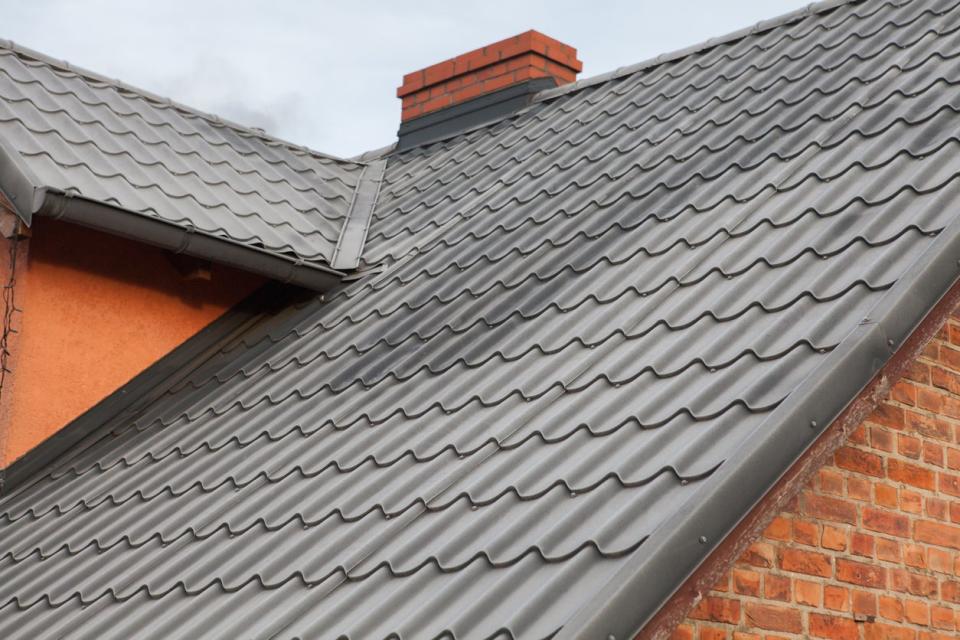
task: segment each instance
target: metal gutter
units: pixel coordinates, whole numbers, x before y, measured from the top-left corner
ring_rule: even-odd
[[[898,282],[882,296],[870,313],[779,407],[757,429],[735,456],[722,463],[711,483],[678,510],[676,514],[658,527],[603,589],[577,611],[554,639],[599,638],[622,640],[635,637],[711,553],[860,393],[900,348],[960,276],[960,216],[947,226]]]
[[[177,253],[207,259],[225,265],[252,272],[286,284],[292,284],[320,292],[327,291],[337,285],[345,274],[320,264],[306,262],[235,241],[110,205],[58,189],[33,187],[28,176],[0,149],[0,180],[4,193],[14,205],[19,216],[28,223],[37,215],[69,222],[138,241]]]

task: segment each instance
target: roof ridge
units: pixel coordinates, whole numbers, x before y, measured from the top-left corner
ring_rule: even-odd
[[[367,161],[357,158],[344,158],[316,150],[267,133],[263,129],[241,124],[212,113],[203,111],[172,99],[132,85],[115,78],[111,78],[85,68],[77,66],[65,60],[58,59],[7,39],[0,38],[0,49],[5,49],[22,58],[31,59],[59,70],[71,73],[81,78],[108,85],[113,88],[132,93],[147,100],[158,104],[210,122],[213,126],[222,126],[236,130],[239,134],[261,139],[268,143],[274,143],[303,152],[315,157],[342,163],[365,165]]]
[[[533,103],[538,103],[617,79],[670,62],[678,60],[748,36],[763,33],[810,16],[827,12],[843,5],[861,3],[865,0],[821,0],[773,18],[760,21],[751,26],[744,27],[720,36],[712,37],[704,41],[607,72],[539,92],[533,97]]]

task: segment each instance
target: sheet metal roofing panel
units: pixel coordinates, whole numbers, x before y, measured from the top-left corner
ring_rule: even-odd
[[[364,165],[323,155],[273,139],[255,130],[243,128],[51,60],[11,44],[0,41],[0,138],[13,153],[15,162],[36,181],[35,187],[69,192],[137,214],[307,262],[329,263],[345,222]]]
[[[562,630],[599,595],[628,583],[631,568],[662,547],[678,514],[695,510],[751,443],[793,427],[778,416],[835,361],[903,286],[913,286],[956,233],[960,188],[957,87],[960,78],[960,0],[833,4],[690,55],[557,93],[512,119],[442,143],[388,157],[365,259],[385,269],[330,294],[265,317],[138,413],[112,421],[108,435],[87,442],[0,503],[0,631],[4,637],[262,637],[543,638]],[[665,598],[683,576],[671,576],[649,587]],[[623,629],[642,622],[616,619]]]

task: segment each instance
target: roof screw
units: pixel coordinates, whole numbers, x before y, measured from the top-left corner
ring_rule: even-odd
[[[706,544],[707,542],[707,537],[705,536],[700,536],[699,538],[699,542],[702,544]]]
[[[616,636],[612,634],[610,634],[609,636],[608,634],[607,640],[616,640]]]
[[[817,428],[818,424],[817,421],[813,420],[810,423],[810,427],[813,428]]]
[[[895,343],[893,339],[888,339],[887,344],[891,347],[893,347]]]

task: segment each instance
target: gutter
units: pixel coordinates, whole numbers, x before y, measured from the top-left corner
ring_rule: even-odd
[[[917,259],[898,282],[880,298],[874,308],[842,342],[753,433],[738,452],[719,467],[711,484],[695,495],[647,539],[603,589],[571,616],[553,640],[572,640],[576,638],[600,638],[622,640],[636,637],[702,564],[790,470],[844,411],[848,409],[912,336],[921,329],[924,320],[960,277],[960,216],[950,223]]]
[[[291,284],[320,292],[328,291],[338,284],[345,274],[339,270],[274,252],[147,215],[118,207],[85,197],[68,190],[42,186],[40,179],[22,162],[18,162],[19,153],[0,138],[0,189],[14,207],[18,216],[29,226],[36,215],[66,221],[182,254],[204,259],[267,277],[285,284]]]
[[[337,285],[345,273],[317,264],[309,263],[205,232],[109,205],[94,200],[57,189],[43,188],[38,190],[39,208],[32,214],[69,222],[148,244],[180,254],[206,259],[221,264],[258,274],[285,284],[291,284],[321,292],[327,291]]]

